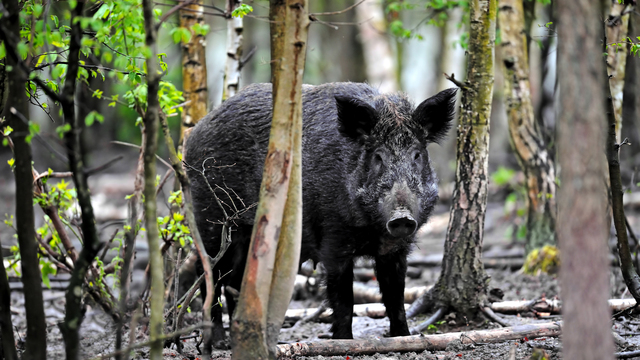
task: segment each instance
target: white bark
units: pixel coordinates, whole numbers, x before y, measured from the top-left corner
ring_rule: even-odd
[[[399,88],[396,71],[397,67],[395,54],[392,50],[391,44],[388,36],[386,33],[386,21],[384,15],[383,6],[381,2],[377,0],[368,0],[356,7],[357,18],[359,23],[360,35],[360,40],[362,43],[366,67],[366,72],[368,81],[373,87],[378,88],[380,92],[385,93],[397,91]]]

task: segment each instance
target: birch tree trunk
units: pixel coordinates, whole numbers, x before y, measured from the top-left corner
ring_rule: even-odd
[[[206,61],[205,50],[206,40],[204,36],[191,30],[194,24],[204,25],[203,4],[203,0],[198,0],[194,3],[186,6],[179,11],[180,17],[180,26],[190,29],[192,35],[190,41],[182,44],[183,91],[183,96],[188,103],[184,106],[180,136],[181,140],[186,129],[194,126],[203,117],[207,114],[208,100]]]
[[[360,34],[360,39],[363,47],[368,84],[378,89],[382,93],[397,91],[399,87],[396,69],[397,68],[396,59],[390,43],[389,38],[386,34],[386,21],[384,16],[382,0],[368,0],[361,4],[355,8],[359,24]]]
[[[625,79],[625,71],[627,55],[627,46],[625,45],[619,48],[615,46],[608,46],[607,53],[608,74],[610,78],[610,84],[616,122],[616,140],[619,144],[621,137],[623,93]],[[623,14],[624,10],[627,8],[625,4],[621,4],[618,0],[612,0],[609,17],[606,22],[606,35],[608,44],[625,42],[627,38],[629,27],[629,20],[630,14]]]
[[[149,264],[151,277],[150,306],[151,313],[149,322],[151,346],[150,355],[150,360],[162,360],[163,343],[160,339],[163,333],[164,290],[163,259],[160,248],[159,233],[157,219],[156,188],[155,184],[156,174],[156,160],[155,155],[157,150],[159,123],[159,114],[160,108],[158,94],[160,76],[158,72],[157,47],[157,33],[151,0],[142,0],[145,29],[145,44],[149,49],[149,53],[146,59],[147,71],[147,106],[144,118],[144,130],[146,134],[146,141],[144,151],[144,198],[146,233],[149,250]]]
[[[238,91],[241,72],[241,66],[240,62],[242,57],[243,29],[243,17],[232,17],[231,15],[234,10],[241,5],[242,0],[227,0],[226,9],[226,13],[230,16],[227,20],[227,56],[224,75],[222,100],[225,100],[235,95]]]
[[[467,81],[462,88],[461,106],[459,124],[457,130],[457,156],[456,177],[449,224],[445,244],[442,273],[435,287],[436,301],[440,306],[449,306],[460,315],[459,319],[476,317],[479,305],[486,301],[487,283],[488,278],[481,261],[484,221],[486,207],[488,170],[489,132],[491,105],[493,92],[494,53],[497,0],[470,1],[470,30]]]
[[[603,178],[605,168],[602,153],[605,137],[605,102],[606,96],[603,92],[604,74],[601,44],[603,33],[599,3],[586,0],[558,1],[558,49],[559,99],[557,103],[559,160],[562,168],[559,193],[558,236],[562,264],[560,274],[563,304],[564,331],[563,336],[563,359],[613,359],[613,343],[610,314],[607,304],[609,282],[606,240],[608,236],[606,200]]]
[[[300,164],[302,121],[302,82],[306,52],[307,31],[309,24],[307,0],[272,0],[270,4],[273,91],[273,118],[260,195],[239,302],[231,324],[231,335],[234,359],[275,359],[275,347],[280,328],[292,293],[299,260],[301,229],[301,168]]]
[[[523,0],[500,0],[500,8],[499,17],[502,40],[504,81],[510,139],[520,165],[525,175],[525,182],[527,193],[527,239],[525,249],[527,254],[534,249],[539,248],[547,244],[555,244],[556,206],[556,192],[554,163],[547,151],[543,137],[535,120],[530,90],[529,71],[523,4]]]

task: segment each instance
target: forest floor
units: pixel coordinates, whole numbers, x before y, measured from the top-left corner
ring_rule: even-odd
[[[348,353],[338,356],[318,356],[298,357],[298,359],[379,359],[528,359],[536,348],[544,350],[550,359],[561,359],[561,339],[556,337],[523,339],[498,343],[465,345],[455,340],[443,351],[433,351],[363,355]],[[491,278],[489,288],[500,288],[504,294],[503,300],[529,300],[544,297],[548,299],[560,298],[559,280],[556,275],[540,274],[535,276],[525,275],[521,271],[505,267],[486,269]],[[523,243],[515,239],[513,226],[520,221],[515,215],[516,211],[505,204],[503,195],[494,195],[488,207],[485,225],[484,253],[523,248]],[[82,359],[88,359],[111,353],[114,349],[116,327],[112,320],[96,305],[88,307],[81,329]],[[134,182],[121,176],[113,178],[106,176],[93,179],[95,188],[101,191],[94,193],[94,200],[98,205],[99,222],[104,238],[114,230],[108,230],[111,214],[127,213],[123,201],[110,199],[124,199],[124,194],[130,193],[132,189],[121,187]],[[48,337],[48,359],[64,359],[64,344],[58,325],[64,318],[64,284],[52,283],[51,289],[45,289],[44,298]],[[448,218],[448,204],[444,201],[437,208],[430,222],[419,231],[417,245],[412,256],[438,255],[442,253]],[[287,322],[279,335],[281,343],[309,342],[324,341],[330,336],[330,322],[310,322],[299,326]],[[631,315],[614,320],[612,331],[618,334],[617,351],[628,351],[640,349],[640,315]],[[388,332],[389,323],[387,318],[353,317],[353,334],[355,339],[380,339]],[[449,314],[427,332],[437,334],[499,328],[499,324],[483,319],[471,321],[461,326],[453,314]],[[12,303],[13,323],[22,340],[27,332],[24,308],[24,296],[18,283],[12,283]],[[407,279],[407,287],[433,285],[439,277],[440,265],[418,267],[418,275]],[[610,299],[630,298],[618,268],[613,264],[610,268]],[[164,349],[165,359],[198,359],[196,346],[197,336],[183,341],[183,357],[173,348]],[[560,316],[545,316],[539,319],[530,313],[519,315],[499,315],[510,325],[514,325],[562,320]],[[315,308],[323,301],[320,293],[304,299],[303,290],[291,304],[289,308]],[[11,184],[0,189],[0,212],[12,213]],[[640,233],[640,209],[629,207],[629,220],[636,233]],[[134,342],[142,342],[148,339],[143,317],[134,337]],[[196,325],[201,319],[201,311],[193,311],[185,317],[185,325]],[[132,351],[132,359],[148,359],[148,347]],[[409,327],[414,326],[425,320],[430,314],[426,314],[409,320]],[[214,359],[230,359],[230,350],[215,352]],[[8,245],[5,240],[10,232],[3,228],[0,232],[5,250]],[[138,261],[144,261],[144,244],[138,246]],[[374,278],[365,285],[376,287],[376,282]],[[192,310],[198,309],[198,304],[192,303]],[[127,215],[119,215],[114,218],[123,218]]]

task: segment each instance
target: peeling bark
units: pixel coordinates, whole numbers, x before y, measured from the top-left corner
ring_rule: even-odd
[[[284,316],[291,297],[299,260],[301,229],[301,167],[300,163],[302,122],[302,80],[306,55],[307,34],[309,23],[307,0],[272,0],[270,4],[273,96],[273,117],[258,206],[246,265],[239,302],[231,323],[231,336],[234,359],[275,359],[275,347]]]
[[[558,236],[562,264],[560,274],[563,304],[564,329],[563,338],[563,359],[613,359],[614,346],[611,331],[610,313],[606,303],[608,296],[609,283],[607,251],[606,241],[608,237],[605,184],[602,177],[605,172],[603,155],[605,126],[605,96],[603,86],[605,74],[601,43],[603,30],[599,3],[586,0],[558,1],[558,55],[557,64],[559,77],[558,126],[558,149],[560,165],[562,169],[559,193]]]
[[[476,317],[479,305],[486,301],[487,283],[489,278],[485,272],[481,259],[485,212],[486,208],[488,172],[489,128],[490,113],[493,90],[493,76],[496,10],[496,0],[486,1],[470,2],[470,30],[467,83],[463,84],[459,125],[457,129],[457,156],[456,177],[449,224],[444,250],[443,268],[435,289],[438,307],[452,307],[459,315],[459,319]]]
[[[185,100],[189,103],[184,106],[180,136],[180,140],[183,138],[185,130],[194,126],[203,117],[207,114],[208,100],[206,61],[205,49],[206,41],[204,36],[191,31],[192,25],[197,24],[204,25],[203,0],[197,0],[193,4],[187,5],[180,9],[180,26],[189,29],[192,35],[190,41],[182,44],[183,94]]]
[[[530,87],[526,36],[524,21],[523,0],[500,0],[500,8],[499,17],[502,40],[501,45],[502,51],[505,91],[509,131],[511,144],[516,154],[519,163],[525,175],[525,181],[527,197],[527,236],[525,250],[527,254],[533,250],[548,244],[555,245],[556,208],[556,192],[554,163],[546,148],[545,142],[534,116]]]

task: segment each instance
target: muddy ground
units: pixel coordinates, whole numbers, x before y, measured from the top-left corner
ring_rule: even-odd
[[[544,338],[489,344],[462,345],[458,342],[451,343],[445,351],[425,351],[421,353],[396,353],[368,355],[348,354],[330,357],[300,357],[300,359],[488,359],[528,359],[536,347],[545,351],[549,359],[561,359],[561,338]],[[493,268],[486,270],[491,277],[490,288],[500,288],[504,293],[504,300],[514,300],[561,297],[557,276],[544,274],[530,276],[508,268]],[[94,188],[102,190],[94,193],[94,206],[96,206],[103,238],[112,232],[111,228],[125,216],[124,195],[131,192],[132,180],[121,175],[114,177],[105,176],[92,178]],[[494,194],[488,208],[484,245],[484,251],[522,248],[523,244],[516,240],[512,226],[522,220],[515,217],[515,211],[504,204],[504,195]],[[81,330],[83,359],[87,359],[113,352],[115,340],[115,326],[110,318],[103,313],[98,306],[89,305]],[[64,345],[58,325],[64,319],[64,284],[52,283],[52,289],[45,289],[44,294],[48,339],[48,359],[64,359]],[[448,206],[445,194],[430,223],[421,229],[414,255],[441,254],[448,220]],[[325,322],[311,322],[298,327],[286,322],[279,339],[283,343],[317,341],[324,341],[330,334],[330,324]],[[640,349],[640,316],[628,316],[614,321],[613,332],[619,334],[617,351],[627,351]],[[377,339],[385,336],[389,324],[387,318],[375,319],[364,317],[354,317],[353,332],[355,339]],[[429,333],[441,333],[496,328],[501,326],[487,320],[482,319],[459,326],[455,320],[455,314],[450,314]],[[26,329],[23,294],[18,283],[13,285],[12,298],[13,323],[21,339],[25,337]],[[183,341],[184,348],[182,358],[173,347],[165,349],[165,359],[198,359],[197,341],[200,337],[193,337]],[[439,266],[420,268],[421,272],[418,278],[407,279],[407,286],[433,285],[436,281],[440,270]],[[611,279],[610,298],[630,298],[617,268],[613,265],[610,269]],[[13,206],[12,183],[0,179],[5,185],[0,192],[1,212],[10,213]],[[527,316],[501,315],[509,325],[560,320],[560,316],[541,319]],[[306,308],[318,306],[322,299],[321,294],[310,298],[292,301],[290,308]],[[640,234],[640,211],[630,206],[630,222],[636,232]],[[147,340],[144,317],[135,332],[135,343]],[[186,325],[197,324],[201,318],[200,311],[194,311],[186,316]],[[138,262],[145,262],[145,241],[138,239]],[[148,349],[133,350],[132,359],[148,359]],[[8,246],[6,239],[10,239],[11,231],[4,228],[0,230],[4,251]],[[230,357],[230,351],[218,351],[214,358],[223,359]],[[415,326],[430,315],[426,314],[410,321],[410,326]],[[191,307],[198,309],[199,298]],[[374,279],[368,285],[376,286]]]

